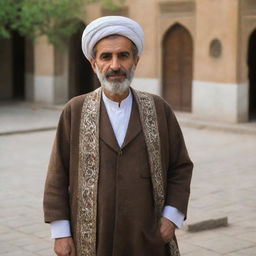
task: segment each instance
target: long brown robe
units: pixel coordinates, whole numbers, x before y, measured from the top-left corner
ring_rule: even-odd
[[[120,149],[118,145],[104,105],[101,101],[99,120],[99,151],[94,153],[99,155],[99,173],[97,186],[97,224],[95,237],[96,243],[96,256],[108,255],[126,256],[170,255],[167,248],[159,234],[159,216],[155,210],[156,206],[150,169],[150,161],[138,107],[138,101],[134,100],[128,128],[124,143]],[[77,248],[81,255],[95,255],[88,253],[81,253],[80,227],[83,219],[79,218],[89,207],[81,208],[81,182],[83,178],[79,172],[79,161],[81,162],[81,119],[82,109],[86,96],[82,95],[71,100],[66,106],[61,116],[51,157],[46,183],[44,201],[45,221],[49,222],[66,219],[70,220],[74,238]],[[157,117],[161,151],[162,174],[164,183],[165,205],[171,205],[177,208],[186,216],[192,168],[192,164],[188,156],[181,131],[174,115],[167,103],[157,96],[153,96]]]

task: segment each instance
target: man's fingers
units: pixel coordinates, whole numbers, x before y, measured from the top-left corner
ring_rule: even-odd
[[[171,228],[167,225],[161,224],[160,231],[161,233],[165,233],[169,231],[170,229]]]
[[[166,242],[168,242],[172,239],[173,235],[173,233],[169,232],[165,232],[161,233],[161,235],[162,239]]]
[[[70,256],[71,252],[72,251],[66,248],[58,248],[54,250],[56,251],[55,252],[57,256]]]
[[[73,240],[72,239],[71,247],[71,251],[70,256],[76,256],[74,242],[73,244]]]
[[[168,232],[164,232],[166,233],[162,233],[161,236],[163,240],[163,241],[167,243],[168,242],[173,238],[174,234],[175,233]]]
[[[57,256],[75,256],[75,254],[71,254],[76,252],[74,247],[73,240],[71,237],[65,237],[67,238],[63,238],[55,239],[54,250]]]
[[[160,233],[162,238],[165,242],[169,242],[173,237],[175,232],[175,226],[172,222],[167,219],[163,217],[162,217],[160,221]]]

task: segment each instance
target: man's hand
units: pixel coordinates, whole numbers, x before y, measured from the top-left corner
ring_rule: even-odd
[[[167,243],[171,241],[171,240],[174,236],[175,232],[175,226],[171,221],[164,217],[163,216],[160,220],[160,233],[163,240],[163,241]]]
[[[62,238],[56,238],[55,241],[54,246],[54,250],[57,256],[75,256],[75,248],[74,243],[72,237],[66,237]]]

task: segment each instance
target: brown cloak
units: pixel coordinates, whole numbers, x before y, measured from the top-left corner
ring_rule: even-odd
[[[167,254],[167,247],[160,238],[158,223],[164,204],[174,206],[186,215],[192,168],[192,164],[188,156],[180,129],[170,108],[161,98],[133,90],[134,99],[131,116],[124,144],[120,148],[117,143],[104,106],[101,102],[101,90],[97,90],[92,93],[74,98],[66,106],[61,116],[49,166],[45,189],[44,206],[46,222],[65,219],[70,219],[78,256],[126,255],[130,256],[145,255],[179,255],[176,244],[173,240],[169,245],[171,249]]]

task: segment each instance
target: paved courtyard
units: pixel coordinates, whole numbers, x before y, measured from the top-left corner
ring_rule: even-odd
[[[221,130],[216,128],[210,129],[203,125],[182,125],[183,131],[190,154],[195,164],[188,218],[184,227],[177,231],[178,238],[182,256],[216,256],[220,255],[239,256],[245,255],[250,256],[256,255],[256,146],[256,133],[250,132],[229,132],[229,129]],[[30,106],[23,105],[16,107],[0,106],[0,202],[0,256],[29,256],[36,255],[49,256],[53,255],[49,226],[43,223],[42,202],[43,187],[51,148],[55,132],[53,129],[56,124],[59,111],[55,110],[36,108]],[[210,219],[220,218],[228,216],[228,227],[194,233],[186,232],[186,225]],[[17,133],[20,129],[23,133]]]

